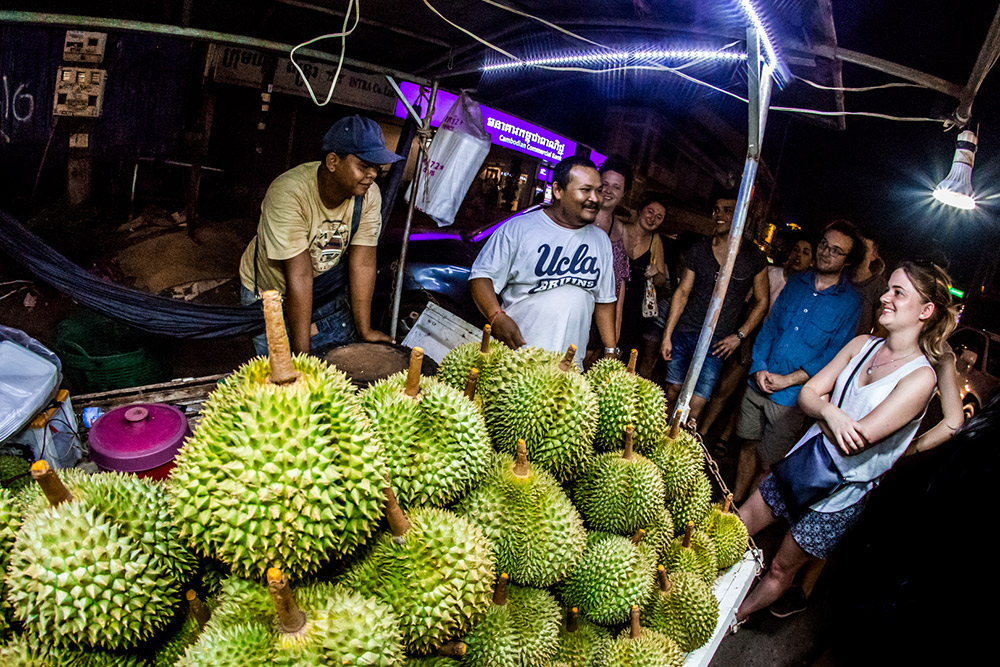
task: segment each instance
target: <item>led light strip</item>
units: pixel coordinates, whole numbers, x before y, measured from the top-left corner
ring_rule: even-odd
[[[758,13],[751,0],[740,0],[740,5],[760,37],[769,61],[777,70],[781,71],[780,62],[771,40],[770,32],[764,24],[759,13]]]
[[[646,49],[633,51],[606,51],[598,53],[555,56],[488,64],[483,67],[483,72],[506,70],[523,67],[580,64],[616,63],[657,60],[699,60],[744,61],[748,58],[745,52],[705,49]]]

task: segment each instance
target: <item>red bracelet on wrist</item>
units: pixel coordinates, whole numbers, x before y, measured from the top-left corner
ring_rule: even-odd
[[[491,328],[493,327],[496,317],[501,314],[506,314],[503,309],[499,309],[490,316],[489,321]]]

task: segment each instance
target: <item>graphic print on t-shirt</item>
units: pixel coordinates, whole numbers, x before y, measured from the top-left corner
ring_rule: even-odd
[[[348,228],[347,224],[340,220],[325,220],[318,226],[317,233],[310,243],[310,254],[313,266],[316,272],[325,272],[337,264],[347,244]]]
[[[580,244],[571,257],[565,253],[564,246],[556,246],[553,250],[548,243],[538,247],[539,258],[535,266],[535,274],[538,279],[536,285],[529,290],[529,294],[547,291],[565,285],[574,285],[589,291],[597,285],[600,273],[596,254],[589,254],[590,248],[587,243]]]

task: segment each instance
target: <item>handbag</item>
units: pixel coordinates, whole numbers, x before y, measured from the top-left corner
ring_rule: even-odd
[[[771,466],[771,473],[780,491],[790,517],[795,520],[801,517],[809,506],[836,491],[846,481],[840,472],[824,442],[824,434],[820,432],[782,459]],[[852,371],[842,390],[837,406],[841,407],[846,391],[860,368],[879,345],[871,346]]]
[[[657,318],[659,314],[658,309],[658,299],[655,285],[652,278],[647,278],[646,280],[641,312],[643,318]],[[655,234],[650,244],[650,265],[662,263],[662,256],[663,252],[662,245],[658,238]]]

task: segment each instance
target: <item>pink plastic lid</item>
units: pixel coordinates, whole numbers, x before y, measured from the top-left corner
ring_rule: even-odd
[[[96,420],[89,433],[91,459],[102,469],[136,473],[152,469],[172,461],[183,441],[191,433],[186,416],[182,411],[174,406],[159,404],[135,404],[117,408],[106,413]]]

